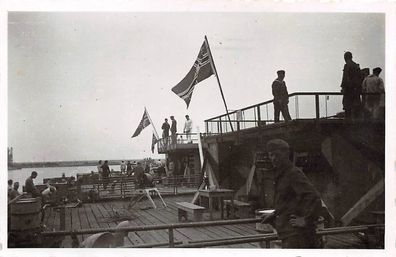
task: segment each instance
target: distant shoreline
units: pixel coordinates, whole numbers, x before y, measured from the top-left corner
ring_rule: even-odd
[[[93,160],[89,161],[69,161],[47,162],[19,162],[9,163],[8,165],[8,169],[11,170],[26,168],[33,168],[54,167],[64,167],[85,166],[94,166],[98,165],[98,160],[91,161]],[[123,160],[112,160],[108,160],[110,166],[111,165],[120,165]],[[125,161],[140,161],[143,159],[126,159],[128,160],[124,160]],[[161,159],[149,159],[152,161],[159,160],[163,160]]]

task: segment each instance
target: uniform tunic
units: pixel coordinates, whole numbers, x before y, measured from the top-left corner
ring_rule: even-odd
[[[348,60],[344,66],[343,72],[343,76],[341,86],[343,94],[343,106],[345,111],[349,111],[360,107],[361,103],[360,95],[362,91],[362,78],[359,65],[351,60]]]
[[[275,225],[280,239],[285,239],[289,237],[296,236],[310,238],[315,237],[315,226],[314,222],[317,218],[317,213],[322,204],[318,193],[303,172],[291,163],[287,163],[284,167],[276,169],[275,182],[275,195],[274,204],[276,221],[275,219]],[[305,228],[294,228],[289,222],[291,215],[295,215],[300,217],[304,217],[307,224]]]
[[[275,122],[279,122],[279,117],[281,111],[282,115],[285,121],[291,120],[291,119],[288,108],[289,98],[287,88],[285,82],[286,81],[281,81],[277,79],[272,83],[272,93],[274,97],[274,102],[273,100],[274,108],[274,118]]]

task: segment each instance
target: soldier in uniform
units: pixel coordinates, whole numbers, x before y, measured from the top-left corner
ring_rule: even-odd
[[[318,193],[303,172],[295,166],[289,159],[289,147],[288,143],[280,139],[272,139],[267,144],[267,149],[270,159],[275,170],[275,192],[274,207],[275,211],[270,215],[263,217],[262,223],[269,223],[275,226],[279,237],[282,241],[282,248],[319,248],[319,239],[316,234],[316,225],[321,207],[321,201]]]
[[[347,118],[354,119],[359,118],[360,114],[361,104],[361,100],[360,96],[362,92],[362,84],[363,80],[362,75],[360,71],[360,66],[352,60],[352,52],[345,52],[344,57],[345,63],[343,71],[343,74],[341,86],[341,91],[343,94],[343,108],[345,111],[345,117]]]
[[[288,108],[289,99],[288,94],[287,88],[284,79],[285,75],[285,71],[284,70],[280,70],[276,72],[278,76],[274,81],[272,84],[272,93],[274,97],[273,103],[274,105],[274,120],[275,122],[279,122],[279,117],[281,111],[283,117],[286,122],[290,120],[292,120],[291,119]]]

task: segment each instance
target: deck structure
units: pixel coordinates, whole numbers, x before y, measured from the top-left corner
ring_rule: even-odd
[[[81,207],[67,209],[65,214],[65,224],[62,225],[60,219],[60,212],[55,208],[50,208],[46,211],[45,218],[45,223],[47,227],[47,231],[67,231],[89,229],[110,228],[114,228],[122,221],[129,220],[133,226],[142,226],[168,224],[173,224],[178,223],[177,202],[190,201],[193,194],[184,194],[186,195],[168,196],[164,197],[168,207],[164,208],[152,209],[149,200],[142,201],[132,209],[127,208],[129,200],[121,200],[103,201],[95,203],[84,203]],[[174,230],[174,240],[176,244],[194,242],[200,242],[217,240],[227,238],[232,238],[243,237],[260,234],[256,229],[255,223],[243,224],[216,226],[208,226],[196,228],[180,228]],[[160,247],[168,247],[169,237],[167,230],[154,230],[150,231],[145,231],[129,232],[127,237],[124,240],[124,247],[152,247],[156,245]],[[367,246],[362,239],[357,236],[355,233],[325,237],[327,241],[326,248],[352,248],[356,249],[367,248]],[[245,243],[215,247],[240,248],[261,248],[260,243]],[[72,247],[72,237],[66,236],[60,247]],[[86,234],[77,236],[80,243],[87,238],[90,234]],[[214,219],[220,219],[220,210],[214,213]],[[205,222],[209,220],[209,213],[205,212],[203,217]],[[270,247],[276,247],[280,243],[275,241]],[[64,226],[63,230],[60,226]]]

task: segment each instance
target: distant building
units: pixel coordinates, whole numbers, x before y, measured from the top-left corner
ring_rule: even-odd
[[[8,164],[12,164],[13,162],[13,147],[7,147],[8,153]]]

